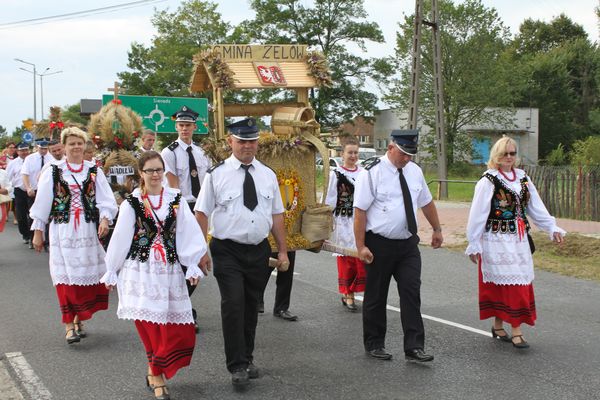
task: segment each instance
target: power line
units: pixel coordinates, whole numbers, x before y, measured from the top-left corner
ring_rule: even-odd
[[[139,0],[132,2],[116,5],[81,11],[50,16],[4,23],[0,24],[0,29],[5,29],[39,24],[70,19],[77,17],[94,15],[111,12],[138,7],[150,4],[167,1],[165,0]]]

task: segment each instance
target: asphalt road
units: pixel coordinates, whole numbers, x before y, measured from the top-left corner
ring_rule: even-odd
[[[215,279],[211,276],[204,280],[191,299],[198,310],[201,329],[191,367],[179,371],[169,383],[173,399],[470,399],[496,398],[543,399],[600,399],[600,284],[537,271],[535,284],[538,315],[537,327],[523,329],[532,348],[520,351],[487,335],[491,322],[478,320],[476,268],[463,255],[445,250],[433,250],[423,246],[422,312],[425,316],[427,350],[435,355],[435,361],[426,365],[406,363],[403,358],[400,316],[394,309],[388,312],[387,349],[395,355],[393,361],[380,361],[366,358],[362,345],[361,314],[348,312],[342,306],[337,293],[337,271],[330,253],[315,254],[304,251],[298,253],[291,310],[301,318],[296,323],[275,319],[269,311],[273,303],[275,283],[272,277],[265,296],[267,312],[259,318],[255,355],[255,361],[264,375],[243,392],[234,391],[225,367],[219,307],[220,299]],[[28,399],[27,385],[11,365],[6,354],[20,352],[43,387],[52,399],[153,399],[152,394],[144,389],[145,354],[132,322],[116,319],[116,295],[111,295],[110,310],[98,313],[86,326],[90,336],[79,344],[66,346],[55,293],[48,273],[47,255],[35,253],[20,242],[12,224],[0,237],[0,399],[14,399],[8,386],[13,385]],[[398,308],[398,296],[392,288],[388,304]],[[433,317],[474,328],[470,330],[428,318]],[[1,380],[6,371],[11,382]]]

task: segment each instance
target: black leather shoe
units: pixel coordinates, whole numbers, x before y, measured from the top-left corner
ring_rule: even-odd
[[[352,312],[356,312],[358,309],[355,302],[349,303],[350,302],[346,302],[346,306],[348,310]]]
[[[406,351],[405,354],[405,360],[409,361],[420,362],[429,362],[434,360],[434,356],[432,355],[427,354],[421,349],[411,349],[413,350]]]
[[[276,311],[274,312],[274,316],[288,321],[295,321],[299,318],[297,316],[291,313],[287,310],[279,310],[281,311]]]
[[[264,313],[264,302],[259,302],[257,308],[258,313]]]
[[[512,337],[502,328],[498,329],[495,329],[492,325],[491,331],[493,339],[498,338],[502,341],[506,342],[510,342],[512,341]],[[504,332],[504,335],[499,335],[498,332]]]
[[[511,341],[514,347],[518,348],[519,349],[526,349],[530,347],[530,345],[525,340],[522,335],[514,335]],[[517,338],[520,340],[517,342],[515,342],[514,339]]]
[[[249,382],[249,374],[247,370],[248,369],[242,368],[236,370],[232,372],[232,383],[234,387],[242,387],[246,386]]]
[[[385,360],[391,360],[392,358],[392,354],[388,353],[385,349],[386,348],[380,348],[376,349],[370,350],[366,352],[369,356],[376,359]]]
[[[252,363],[249,363],[249,364],[246,370],[248,373],[248,374],[249,379],[255,379],[259,378],[260,373],[259,372],[259,368]]]

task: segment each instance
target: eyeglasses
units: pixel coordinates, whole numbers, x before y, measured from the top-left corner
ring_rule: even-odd
[[[505,157],[512,156],[510,157],[515,157],[517,154],[517,152],[515,151],[511,152],[506,152],[502,155]]]
[[[163,173],[164,171],[164,169],[162,168],[158,168],[154,169],[146,169],[141,171],[145,173],[148,175],[154,175],[155,173],[159,175]]]

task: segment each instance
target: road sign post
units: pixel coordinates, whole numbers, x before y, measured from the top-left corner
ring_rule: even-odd
[[[199,113],[197,124],[197,128],[194,134],[208,134],[208,99],[204,98],[164,97],[142,96],[137,96],[119,95],[118,99],[122,101],[122,105],[130,108],[142,117],[144,127],[152,130],[158,133],[176,133],[175,122],[171,119],[171,115],[185,105],[190,108]],[[111,94],[105,94],[102,100],[103,104],[107,104],[115,97]]]

